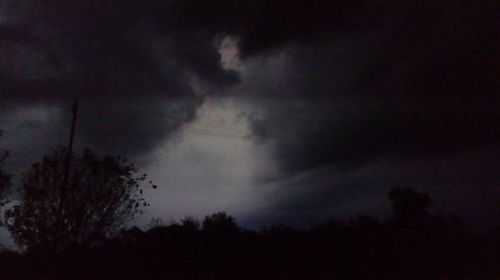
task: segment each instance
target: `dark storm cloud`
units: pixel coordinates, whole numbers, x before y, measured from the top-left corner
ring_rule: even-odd
[[[500,141],[499,53],[497,3],[485,1],[472,3],[464,1],[365,1],[339,6],[333,1],[325,5],[311,0],[310,5],[332,13],[313,12],[305,3],[301,12],[283,3],[271,19],[258,17],[260,22],[274,23],[253,29],[251,34],[240,33],[240,50],[245,63],[267,58],[264,64],[266,76],[248,73],[250,81],[236,89],[256,98],[260,111],[250,118],[255,137],[272,142],[283,173],[267,183],[277,186],[278,191],[272,195],[280,198],[263,211],[263,218],[269,220],[269,212],[280,220],[303,225],[313,220],[320,220],[333,216],[352,217],[358,213],[380,213],[387,201],[385,195],[389,188],[407,186],[428,192],[436,199],[436,208],[443,212],[457,212],[473,224],[490,225],[497,206],[498,160],[490,156],[497,154]],[[251,73],[260,69],[249,66],[246,72]],[[330,6],[330,11],[320,5]]]
[[[249,118],[254,137],[272,143],[283,172],[276,184],[295,186],[298,190],[264,212],[270,213],[281,207],[287,212],[316,213],[342,203],[354,190],[378,197],[395,181],[414,182],[424,187],[441,183],[432,180],[441,170],[458,189],[465,190],[464,183],[453,179],[458,172],[444,167],[456,157],[471,152],[482,153],[474,158],[474,166],[481,166],[489,153],[496,150],[500,141],[499,78],[498,1],[368,1],[209,0],[135,1],[50,1],[19,0],[3,2],[0,23],[0,86],[2,101],[0,108],[39,103],[62,107],[78,96],[81,104],[78,141],[100,151],[127,154],[149,151],[174,129],[195,118],[196,110],[203,100],[199,93],[241,95],[248,96],[256,105],[258,113]],[[237,39],[240,58],[248,75],[240,77],[236,71],[222,69],[218,45],[226,36]],[[495,167],[489,167],[492,171],[482,177],[480,168],[472,170],[471,182],[482,181],[490,188],[496,182]],[[437,172],[418,172],[409,177],[405,172],[417,161],[416,169],[423,170],[427,164],[442,159],[446,164],[437,166]],[[385,159],[395,165],[382,170],[376,169],[373,165]],[[369,174],[356,174],[356,167],[372,170]],[[373,202],[355,202],[350,209]],[[252,67],[256,60],[265,61]]]
[[[0,24],[0,58],[2,62],[0,69],[0,89],[2,93],[2,107],[21,106],[40,103],[67,107],[73,98],[79,98],[81,103],[80,132],[83,144],[104,150],[114,151],[117,146],[128,154],[149,150],[173,129],[195,117],[196,110],[203,98],[193,90],[192,83],[194,78],[206,92],[224,88],[239,81],[237,73],[222,69],[216,39],[217,31],[205,29],[201,26],[179,27],[166,1],[57,1],[49,3],[25,0],[21,1],[6,1],[1,5],[3,18]]]
[[[381,156],[402,158],[464,150],[498,144],[500,135],[497,124],[500,119],[498,89],[499,57],[497,3],[493,1],[470,2],[466,1],[309,1],[173,1],[170,10],[178,12],[172,19],[180,29],[189,29],[197,25],[237,37],[241,59],[247,62],[255,57],[266,57],[270,54],[284,53],[287,61],[280,80],[258,80],[254,86],[259,96],[271,101],[258,101],[259,105],[266,107],[260,118],[252,119],[255,135],[265,138],[273,137],[281,140],[277,153],[285,168],[293,172],[333,162],[357,163]]]
[[[278,0],[268,1],[260,0],[252,1],[248,0],[238,1],[227,0],[205,1],[189,0],[185,1],[173,1],[172,10],[178,11],[179,22],[185,26],[202,25],[212,29],[223,31],[228,34],[238,35],[241,39],[240,46],[242,56],[247,57],[265,52],[269,50],[279,48],[289,43],[295,42],[310,43],[319,38],[330,36],[329,32],[337,27],[340,20],[346,16],[350,16],[352,9],[357,6],[347,1],[288,1]]]
[[[498,145],[500,141],[499,83],[498,76],[500,68],[498,37],[495,28],[498,22],[495,12],[495,4],[485,1],[479,3],[420,1],[414,3],[393,1],[372,2],[365,1],[356,5],[339,5],[343,15],[315,13],[306,7],[303,14],[285,5],[272,21],[275,25],[260,29],[248,37],[242,37],[241,47],[244,57],[259,52],[282,51],[285,61],[285,80],[259,92],[265,108],[260,117],[252,119],[255,134],[264,138],[278,139],[277,154],[285,170],[292,173],[327,164],[335,163],[344,166],[355,166],[378,157],[405,159],[434,155],[442,155]],[[259,50],[245,46],[247,38],[261,38],[251,43],[263,47]],[[301,26],[296,30],[280,24],[288,21]],[[300,28],[313,28],[309,33]],[[335,2],[330,2],[334,11]],[[323,26],[328,19],[328,28]],[[320,28],[314,30],[316,22]]]
[[[238,73],[222,69],[216,44],[225,34],[239,37],[240,56],[245,59],[288,49],[288,84],[273,88],[263,95],[274,97],[303,99],[302,105],[289,109],[286,100],[254,123],[255,134],[263,133],[291,139],[283,148],[284,165],[314,165],[333,160],[346,161],[383,154],[418,154],[436,150],[460,149],[498,140],[498,132],[493,128],[499,117],[496,108],[498,87],[498,45],[495,35],[495,3],[486,1],[480,3],[421,1],[401,3],[397,1],[311,1],[306,3],[299,1],[92,1],[71,2],[62,1],[48,5],[26,0],[4,3],[6,19],[0,35],[3,39],[1,56],[4,62],[1,70],[2,90],[9,98],[34,100],[67,100],[69,96],[81,96],[112,100],[126,96],[181,97],[195,97],[190,84],[194,76],[208,92],[238,83]],[[280,131],[278,123],[291,113],[298,122],[289,124],[286,131]],[[161,115],[161,109],[141,98],[144,109]],[[351,45],[347,51],[337,48],[344,41]],[[308,108],[320,109],[320,113],[307,113]],[[195,101],[189,111],[193,112],[200,101]],[[140,125],[136,129],[149,129]]]

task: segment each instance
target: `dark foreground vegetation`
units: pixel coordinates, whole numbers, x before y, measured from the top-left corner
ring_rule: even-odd
[[[371,217],[363,216],[347,224],[330,222],[307,231],[297,231],[279,225],[257,232],[241,230],[232,216],[220,212],[206,217],[202,224],[192,218],[187,218],[178,223],[165,226],[158,225],[146,231],[135,228],[124,230],[113,238],[94,239],[87,247],[76,248],[56,256],[44,251],[29,251],[24,254],[9,252],[2,253],[0,262],[1,269],[0,279],[497,279],[500,274],[500,235],[493,233],[478,235],[467,232],[458,219],[429,215],[426,210],[426,196],[409,189],[395,189],[390,195],[395,213],[392,218],[382,223]]]
[[[175,279],[410,279],[500,279],[500,233],[495,231],[481,234],[468,232],[459,218],[435,215],[427,211],[432,201],[427,195],[407,188],[393,190],[387,195],[393,210],[391,217],[383,221],[370,216],[361,216],[348,223],[330,222],[305,231],[294,230],[281,225],[275,225],[258,232],[241,229],[234,218],[222,212],[208,216],[201,222],[189,217],[177,223],[166,225],[157,224],[146,231],[136,228],[123,228],[147,203],[142,196],[147,175],[137,173],[136,169],[124,159],[117,157],[100,158],[88,151],[79,157],[61,147],[31,167],[21,178],[21,185],[17,187],[17,198],[13,199],[9,190],[13,189],[11,176],[1,169],[1,164],[8,154],[0,154],[0,201],[4,214],[0,222],[9,232],[22,250],[18,252],[0,251],[0,279]],[[150,181],[148,186],[156,188]]]

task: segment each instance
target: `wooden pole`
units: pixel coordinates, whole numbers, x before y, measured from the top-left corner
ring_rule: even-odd
[[[60,198],[57,213],[56,228],[55,226],[56,232],[55,231],[56,236],[60,237],[61,232],[64,231],[63,210],[66,202],[67,192],[67,188],[69,177],[70,170],[71,166],[71,160],[76,124],[78,109],[78,103],[77,99],[75,99],[72,106],[72,118],[70,134],[66,157],[65,159],[64,172],[62,184],[60,190]],[[54,240],[54,242],[62,242],[62,240]]]

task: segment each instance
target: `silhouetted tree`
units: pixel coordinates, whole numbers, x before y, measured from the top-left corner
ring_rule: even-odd
[[[199,220],[195,218],[190,216],[185,216],[180,222],[181,225],[185,230],[196,231],[200,229],[200,222]]]
[[[224,212],[218,212],[206,217],[203,221],[202,227],[204,231],[210,234],[227,234],[236,233],[240,231],[240,229],[236,222],[236,220],[232,215],[228,215]]]
[[[85,151],[81,157],[73,156],[67,184],[63,186],[66,164],[66,148],[60,148],[40,162],[33,165],[29,171],[23,174],[21,190],[21,202],[6,212],[7,227],[17,243],[30,249],[46,249],[61,251],[85,245],[94,238],[102,237],[113,233],[141,211],[141,206],[148,205],[143,198],[141,182],[145,180],[146,175],[138,175],[136,169],[124,159],[110,156],[99,158],[89,151]],[[66,188],[64,198],[61,205],[62,193],[62,188]]]

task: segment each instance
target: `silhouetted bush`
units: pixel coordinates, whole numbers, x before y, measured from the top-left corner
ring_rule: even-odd
[[[141,182],[145,180],[146,175],[138,175],[134,167],[123,159],[118,157],[109,157],[99,158],[89,151],[85,151],[81,157],[71,155],[71,167],[68,171],[67,153],[65,148],[60,148],[40,162],[33,165],[30,170],[23,175],[22,182],[20,203],[8,210],[6,214],[6,225],[17,243],[21,246],[26,246],[30,251],[37,250],[56,252],[63,252],[84,246],[89,246],[93,240],[100,239],[117,231],[135,215],[141,211],[141,207],[147,205],[142,196],[142,189]]]

